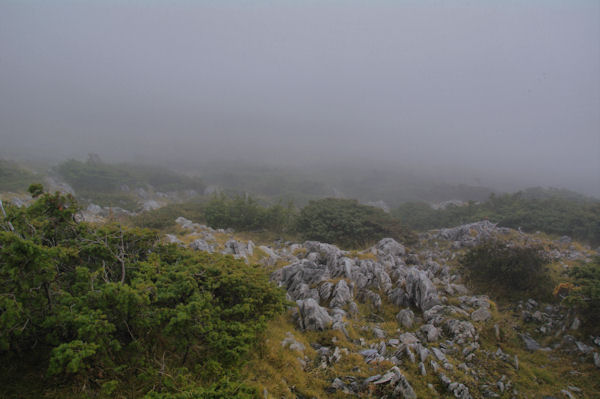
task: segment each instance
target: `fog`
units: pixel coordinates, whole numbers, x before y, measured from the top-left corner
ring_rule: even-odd
[[[447,180],[507,189],[537,185],[564,187],[595,195],[600,195],[600,2],[596,1],[322,1],[4,1],[0,2],[0,157],[55,160],[98,153],[105,159],[195,165],[211,160],[254,161],[284,166],[362,165],[418,171]]]

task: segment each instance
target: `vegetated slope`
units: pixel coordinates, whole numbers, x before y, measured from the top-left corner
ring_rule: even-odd
[[[297,303],[297,308],[270,324],[270,340],[247,367],[248,379],[266,388],[269,397],[421,397],[478,398],[482,397],[533,398],[549,395],[593,398],[600,396],[600,326],[591,319],[577,314],[560,298],[581,295],[596,302],[599,295],[588,288],[583,294],[576,288],[583,280],[570,280],[568,271],[583,261],[597,273],[600,265],[591,261],[593,252],[578,245],[525,234],[483,222],[424,234],[416,245],[408,248],[388,238],[362,252],[343,251],[329,244],[313,242],[272,249],[282,267],[274,267],[273,277]],[[521,270],[525,281],[513,284],[514,280],[499,281],[493,274],[480,276],[471,268],[468,280],[464,267],[490,255],[517,274]],[[538,301],[530,297],[538,273],[547,273],[559,289],[553,297],[551,284],[537,289]],[[531,259],[538,259],[545,264],[530,271],[528,261],[520,262],[522,254]],[[509,247],[508,251],[499,248],[488,251],[490,238]],[[600,283],[588,269],[587,286]],[[571,292],[558,292],[571,283]]]
[[[169,240],[201,251],[222,252],[251,262],[259,262],[296,303],[287,313],[269,322],[265,335],[248,364],[241,368],[246,384],[254,386],[267,398],[346,397],[451,397],[462,398],[497,397],[536,398],[542,395],[565,395],[562,390],[586,399],[600,396],[599,366],[600,329],[593,316],[597,311],[600,264],[592,259],[594,252],[568,240],[549,240],[545,235],[532,235],[482,222],[424,233],[413,245],[405,246],[392,239],[384,239],[363,251],[345,251],[327,243],[308,241],[302,244],[278,241],[259,245],[252,242],[258,236],[211,228],[179,217]],[[506,276],[493,269],[479,271],[477,265],[492,260],[500,270],[511,272]],[[570,306],[578,302],[579,310]]]
[[[237,371],[264,331],[268,320],[283,310],[284,294],[269,282],[264,270],[233,258],[162,243],[152,230],[127,229],[114,223],[98,226],[77,222],[78,208],[74,198],[57,194],[43,194],[28,207],[7,206],[6,213],[0,220],[0,363],[1,397],[142,397],[161,398],[190,397],[256,397],[256,390],[240,381]]]
[[[593,245],[600,245],[600,201],[595,199],[583,197],[575,193],[559,190],[531,189],[512,194],[493,195],[486,201],[482,203],[470,202],[463,206],[449,206],[444,209],[434,209],[426,203],[406,203],[391,212],[397,217],[409,228],[424,231],[429,229],[454,226],[462,224],[486,219],[505,227],[509,227],[529,232],[542,231],[549,234],[564,235],[570,236]]]
[[[103,206],[118,206],[131,211],[141,209],[140,202],[154,198],[153,194],[160,193],[160,198],[169,199],[168,192],[186,192],[195,195],[201,194],[206,186],[198,177],[192,177],[177,173],[165,168],[154,166],[127,164],[110,164],[102,162],[97,155],[91,154],[86,162],[71,160],[62,163],[55,167],[55,171],[74,189],[79,199]]]
[[[0,191],[25,191],[29,185],[40,178],[28,170],[23,168],[15,162],[0,159]]]
[[[597,313],[598,264],[591,261],[580,267],[577,262],[590,260],[593,252],[567,240],[551,241],[540,235],[529,235],[485,222],[425,233],[409,246],[388,238],[363,251],[345,251],[327,243],[253,242],[260,235],[211,228],[179,216],[166,239],[175,245],[160,244],[154,231],[125,229],[116,225],[93,226],[73,221],[77,209],[71,197],[44,195],[28,208],[8,208],[8,219],[2,220],[0,269],[3,275],[2,345],[4,390],[10,396],[39,397],[42,392],[49,397],[233,397],[384,397],[536,397],[541,394],[558,395],[563,389],[586,399],[599,396],[598,378],[600,333],[592,315]],[[491,255],[516,273],[530,262],[519,262],[521,252],[486,246],[489,240],[542,254],[552,262],[534,271],[546,273],[553,281],[537,294],[549,303],[527,299],[531,293],[527,284],[495,284],[468,264]],[[266,272],[296,303],[288,312],[267,321],[282,309],[282,294],[266,281]]]

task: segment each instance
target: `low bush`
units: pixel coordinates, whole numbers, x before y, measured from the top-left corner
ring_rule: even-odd
[[[540,247],[520,246],[512,243],[495,240],[490,240],[470,249],[462,258],[461,262],[470,280],[475,283],[483,284],[489,287],[495,287],[509,293],[520,294],[526,293],[532,296],[547,296],[551,291],[551,282],[547,270],[548,260]]]
[[[584,320],[584,326],[597,328],[600,327],[600,256],[596,256],[592,262],[582,264],[571,269],[568,274],[573,280],[573,284],[565,300],[569,304],[576,307],[578,311]]]
[[[386,237],[391,237],[403,241],[410,240],[410,236],[400,225],[399,221],[378,208],[360,204],[356,200],[329,198],[325,199],[312,201],[302,209],[296,223],[296,229],[303,238],[309,240],[316,240],[339,245],[348,248],[357,248],[366,246]]]
[[[0,383],[8,397],[21,397],[20,390],[29,383],[18,378],[43,379],[45,391],[65,389],[77,397],[119,396],[138,397],[151,392],[150,397],[206,397],[249,397],[253,390],[235,383],[236,372],[248,353],[258,341],[269,319],[284,310],[284,293],[269,282],[265,270],[226,256],[161,244],[155,231],[142,229],[128,229],[114,223],[99,227],[74,221],[78,206],[73,196],[40,194],[32,206],[20,208],[8,205],[6,218],[0,217],[0,355],[3,360],[0,366]],[[47,396],[40,392],[33,397]]]
[[[261,206],[254,198],[247,196],[238,196],[230,199],[223,194],[214,196],[207,203],[204,209],[205,219],[208,225],[213,228],[233,228],[240,231],[252,231],[267,230],[279,233],[289,230],[293,223],[295,215],[295,208],[291,203],[286,207],[280,204],[268,206]]]

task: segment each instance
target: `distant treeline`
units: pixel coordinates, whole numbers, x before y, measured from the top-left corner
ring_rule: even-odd
[[[487,201],[480,203],[470,202],[463,206],[452,205],[438,210],[432,208],[429,204],[421,202],[414,202],[406,203],[393,210],[391,214],[400,219],[404,226],[410,229],[421,231],[459,225],[485,219],[505,227],[520,228],[526,232],[542,231],[549,234],[562,235],[567,235],[579,240],[595,245],[600,244],[600,201],[584,197],[571,192],[560,190],[531,189],[513,194],[491,195]]]
[[[57,166],[56,171],[77,191],[122,191],[125,186],[129,188],[146,187],[150,186],[157,191],[195,190],[199,191],[203,190],[205,186],[199,178],[186,176],[161,167],[143,165],[121,164],[110,164],[102,162],[97,156],[91,155],[85,163],[75,160],[69,160]]]
[[[401,227],[399,220],[377,208],[361,204],[354,200],[329,198],[311,201],[306,206],[299,210],[291,203],[286,204],[262,205],[256,200],[247,196],[228,197],[220,193],[204,203],[190,203],[171,205],[155,210],[141,213],[132,219],[135,226],[162,229],[173,228],[177,216],[183,216],[195,222],[202,222],[214,228],[233,228],[238,231],[269,232],[293,239],[317,240],[335,244],[348,248],[364,247],[386,237],[391,237],[404,241],[410,240],[411,236],[406,229]]]

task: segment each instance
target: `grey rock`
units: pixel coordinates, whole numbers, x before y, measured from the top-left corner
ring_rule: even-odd
[[[415,335],[415,334],[409,332],[405,332],[399,336],[399,339],[402,344],[410,345],[419,342],[419,340]]]
[[[403,309],[397,314],[396,318],[399,324],[403,327],[407,329],[411,328],[414,322],[414,313],[409,309]]]
[[[578,330],[581,324],[581,322],[579,318],[575,317],[575,318],[572,323],[570,327],[571,330]]]
[[[577,349],[581,354],[585,354],[586,355],[592,352],[593,350],[593,348],[592,347],[587,345],[580,341],[576,341],[575,346],[576,344]]]
[[[371,328],[376,338],[381,339],[385,338],[385,332],[379,327],[375,326]]]
[[[392,370],[398,378],[397,384],[394,390],[394,395],[400,395],[401,398],[408,399],[416,399],[417,396],[414,390],[404,375],[400,371],[395,365]]]
[[[199,239],[197,239],[190,243],[189,247],[194,250],[210,252],[214,252],[214,248],[208,244],[205,240]]]
[[[463,310],[459,308],[454,306],[442,305],[437,305],[424,312],[424,318],[426,322],[435,326],[439,326],[446,320],[451,317],[461,317],[468,318],[469,314]]]
[[[185,229],[193,230],[193,223],[192,221],[181,216],[175,219],[175,223]]]
[[[365,350],[358,352],[363,356],[366,363],[371,363],[377,360],[380,356],[377,350],[375,349],[369,349]]]
[[[320,285],[318,289],[319,295],[322,301],[328,301],[331,296],[331,293],[333,288],[333,284],[329,282],[325,282]]]
[[[330,327],[333,322],[332,318],[330,317],[325,308],[321,307],[314,299],[310,298],[303,300],[298,300],[297,303],[299,307],[298,318],[298,322],[300,329],[305,330],[323,331]]]
[[[363,382],[363,386],[367,386],[372,383],[373,383],[378,380],[382,377],[380,374],[377,374],[366,378]]]
[[[183,242],[180,240],[174,235],[170,234],[166,234],[165,236],[167,240],[167,242],[174,244],[181,245],[183,245]]]
[[[476,322],[480,322],[489,320],[492,316],[491,312],[487,309],[483,307],[480,308],[471,313],[471,319]]]
[[[282,341],[282,345],[284,348],[287,347],[291,350],[299,351],[301,352],[305,350],[305,346],[301,343],[297,341],[291,332],[287,332],[286,334],[286,338]]]
[[[433,347],[431,349],[435,356],[439,361],[443,363],[447,362],[447,361],[446,357],[442,351],[438,348]]]
[[[439,329],[434,326],[431,324],[425,324],[419,329],[420,335],[428,342],[434,342],[438,340],[439,338],[440,333]]]
[[[389,371],[375,381],[374,380],[373,384],[378,385],[386,383],[392,383],[392,384],[397,380],[397,376],[394,372],[390,371]]]
[[[458,344],[463,345],[470,342],[477,341],[479,337],[476,330],[473,325],[469,322],[455,319],[448,319],[443,323],[443,328],[444,332],[452,338],[454,342]]]
[[[595,367],[600,368],[600,355],[596,352],[594,352],[593,356],[593,360]]]
[[[161,206],[157,201],[153,200],[147,200],[149,201],[145,201],[142,206],[144,211],[149,211],[157,209],[161,207]]]
[[[423,311],[425,311],[435,306],[440,304],[440,300],[438,296],[437,290],[425,272],[414,267],[409,270],[405,283],[405,288],[409,298],[414,305]]]
[[[348,303],[352,301],[352,294],[345,280],[341,279],[335,286],[332,293],[332,298],[330,304],[331,307],[342,307]]]
[[[376,243],[375,247],[379,256],[382,257],[387,255],[391,255],[394,257],[401,257],[405,255],[406,251],[403,245],[391,238],[385,238]]]
[[[520,336],[524,343],[527,350],[534,351],[540,350],[541,346],[530,336],[526,334],[521,334]]]

